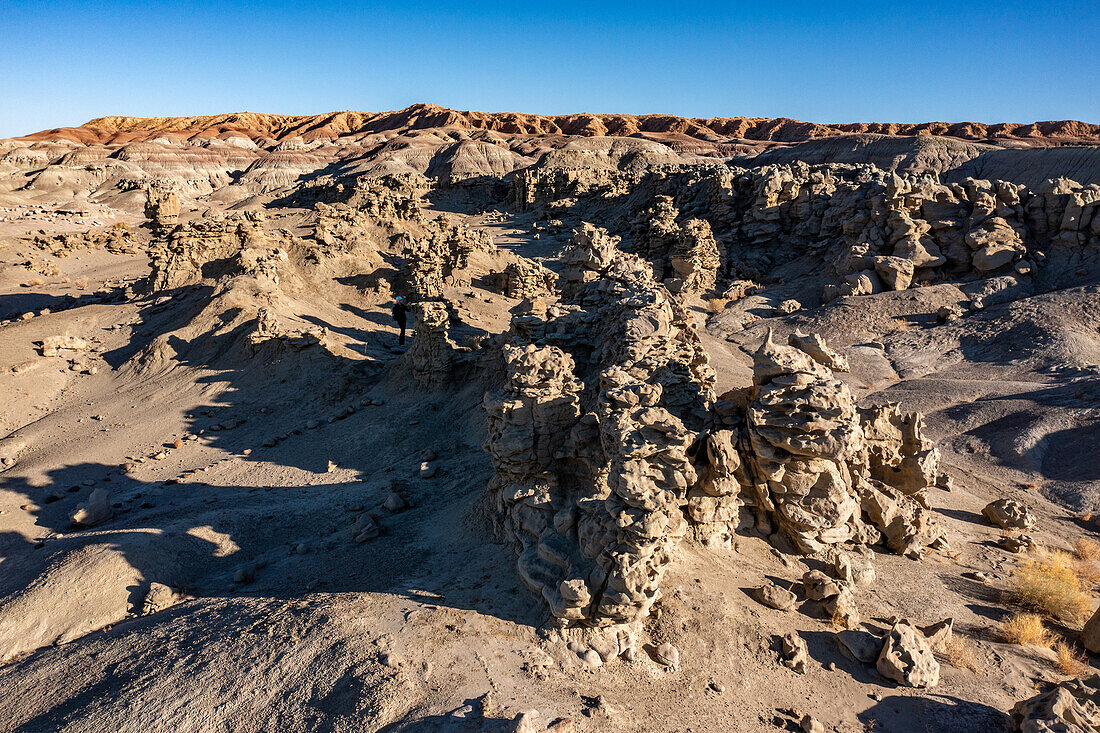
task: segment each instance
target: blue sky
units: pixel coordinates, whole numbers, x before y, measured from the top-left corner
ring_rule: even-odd
[[[966,120],[986,122],[1076,119],[1100,123],[1100,2],[948,2],[866,3],[787,2],[539,3],[509,10],[496,3],[386,2],[15,2],[0,0],[0,137],[77,124],[107,114],[154,116],[246,111],[303,114],[345,109],[373,111],[399,109],[417,101],[484,111],[669,113],[690,116],[781,116],[820,122]]]

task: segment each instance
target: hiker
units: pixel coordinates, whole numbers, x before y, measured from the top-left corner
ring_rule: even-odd
[[[400,329],[399,345],[404,345],[405,341],[407,321],[407,306],[403,296],[397,296],[394,304],[392,308],[392,314]]]

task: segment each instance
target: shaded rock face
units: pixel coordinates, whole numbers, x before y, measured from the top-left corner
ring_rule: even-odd
[[[653,206],[641,214],[633,227],[634,251],[649,259],[653,266],[656,279],[664,281],[672,292],[698,293],[711,290],[715,287],[722,262],[719,246],[708,222],[702,219],[692,219],[681,225],[677,221],[679,214],[670,196],[656,196]]]
[[[1010,714],[1012,730],[1018,733],[1053,733],[1058,731],[1083,732],[1100,730],[1100,675],[1082,679],[1073,679],[1059,683],[1050,689],[1015,705]]]

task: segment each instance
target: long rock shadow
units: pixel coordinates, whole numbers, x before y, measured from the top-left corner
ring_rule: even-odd
[[[987,733],[991,731],[1008,730],[1008,716],[1003,712],[984,704],[942,695],[908,696],[894,695],[883,699],[870,708],[858,714],[857,718],[869,728],[882,733],[908,733],[952,731],[956,733]]]

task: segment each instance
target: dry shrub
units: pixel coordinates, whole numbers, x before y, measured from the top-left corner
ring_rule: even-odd
[[[1089,672],[1089,665],[1083,652],[1079,652],[1074,646],[1063,641],[1058,641],[1053,648],[1056,655],[1055,666],[1063,675],[1079,677]]]
[[[1001,634],[1005,641],[1017,644],[1031,644],[1046,647],[1050,647],[1053,638],[1045,627],[1041,616],[1033,613],[1017,613],[1001,623]]]
[[[1024,607],[1051,617],[1073,622],[1080,622],[1091,612],[1091,599],[1083,589],[1077,562],[1068,552],[1052,551],[1028,561],[1015,572],[1010,593],[1013,600]]]
[[[130,225],[126,222],[117,222],[112,225],[113,229],[121,231],[130,231]]]
[[[1078,559],[1085,561],[1092,561],[1100,559],[1100,544],[1088,538],[1079,538],[1074,545],[1074,553]]]
[[[943,653],[949,663],[956,668],[979,672],[985,667],[979,661],[977,655],[977,647],[972,640],[956,633],[951,635],[945,642]]]
[[[1081,522],[1088,523],[1093,520],[1093,511],[1086,511],[1079,515],[1079,519]]]
[[[901,317],[892,319],[893,324],[891,332],[895,333],[902,332],[909,332],[919,328],[916,324]]]
[[[847,629],[848,627],[847,621],[845,615],[835,610],[829,620],[829,623],[833,630],[838,632]]]
[[[721,313],[725,309],[726,305],[730,302],[730,298],[720,297],[716,297],[705,301],[707,311],[713,314]]]

